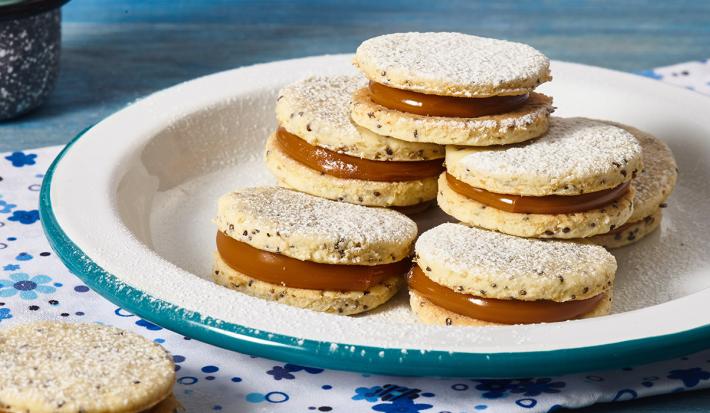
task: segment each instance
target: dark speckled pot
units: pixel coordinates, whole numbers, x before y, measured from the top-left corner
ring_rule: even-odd
[[[59,66],[61,32],[60,28],[61,16],[59,7],[55,7],[48,10],[41,8],[27,9],[12,16],[3,15],[3,7],[0,8],[0,31],[0,120],[6,120],[23,114],[39,106],[51,92],[55,84]]]

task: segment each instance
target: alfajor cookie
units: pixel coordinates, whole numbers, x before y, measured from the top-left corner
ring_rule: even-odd
[[[432,202],[436,195],[436,178],[443,169],[442,165],[445,152],[443,146],[427,143],[409,142],[378,134],[353,124],[350,118],[350,100],[354,91],[365,84],[364,79],[351,76],[312,77],[285,87],[280,91],[277,99],[276,114],[280,127],[267,141],[265,158],[268,167],[277,178],[279,185],[329,199],[370,206],[387,207],[410,207]]]
[[[0,412],[13,413],[83,412],[88,413],[171,413],[182,410],[171,394],[175,378],[174,365],[171,357],[161,346],[135,334],[115,328],[97,324],[75,324],[56,322],[36,322],[5,329],[0,334]]]
[[[375,308],[390,299],[401,286],[401,277],[409,268],[413,243],[417,234],[417,225],[403,214],[383,208],[371,208],[319,198],[308,194],[277,187],[245,188],[220,197],[216,222],[218,229],[213,278],[218,284],[257,297],[307,309],[346,315],[360,313]]]
[[[409,274],[410,302],[413,312],[425,323],[447,325],[477,325],[522,324],[560,321],[604,315],[610,311],[613,283],[617,266],[615,258],[602,247],[555,240],[543,240],[522,238],[452,223],[446,223],[423,233],[415,243],[416,262]]]
[[[549,61],[542,53],[524,44],[457,33],[397,33],[372,38],[362,43],[357,49],[353,64],[370,80],[368,86],[358,89],[352,97],[351,116],[355,123],[376,133],[407,141],[479,146],[516,143],[540,136],[547,130],[549,114],[553,111],[551,98],[533,91],[538,85],[551,79]]]
[[[548,132],[538,139],[515,145],[491,148],[447,146],[446,165],[447,171],[439,177],[438,205],[450,215],[467,224],[522,237],[555,238],[582,238],[608,232],[623,225],[633,213],[634,188],[630,181],[642,168],[642,155],[641,148],[634,136],[625,130],[599,121],[581,118],[552,118]]]
[[[607,122],[624,129],[635,136],[641,146],[643,155],[643,169],[632,182],[636,191],[633,202],[634,206],[633,212],[625,224],[607,233],[594,236],[584,240],[612,249],[625,246],[638,241],[658,228],[661,222],[662,216],[661,209],[665,206],[665,202],[672,192],[676,182],[678,169],[670,148],[661,140],[647,133],[632,127],[615,123]]]

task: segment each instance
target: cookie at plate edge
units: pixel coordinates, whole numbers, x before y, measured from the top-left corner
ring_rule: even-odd
[[[455,319],[457,324],[476,325],[501,324],[521,324],[560,321],[603,314],[608,311],[617,264],[615,258],[602,247],[555,240],[526,239],[447,222],[422,234],[415,245],[415,264],[408,276],[412,309],[425,321],[451,325]],[[451,317],[454,312],[460,317]]]
[[[101,412],[132,413],[167,407],[176,407],[170,400],[175,377],[174,364],[170,355],[161,346],[133,333],[100,324],[71,323],[45,321],[23,324],[0,331],[0,365],[4,374],[0,376],[0,392],[1,408],[11,412]]]

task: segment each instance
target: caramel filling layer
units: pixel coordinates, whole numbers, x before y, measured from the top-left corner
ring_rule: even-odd
[[[492,299],[458,293],[433,281],[426,276],[419,266],[414,265],[408,275],[408,283],[410,288],[429,301],[438,306],[455,313],[479,320],[503,324],[524,324],[562,321],[576,318],[592,311],[604,297],[603,293],[588,299],[576,301],[557,302],[545,300],[531,301]]]
[[[279,128],[276,133],[278,145],[288,156],[310,168],[337,178],[392,182],[417,180],[436,176],[443,171],[443,159],[423,161],[375,161],[342,154],[310,144],[297,136],[290,133],[283,128]]]
[[[369,82],[369,90],[372,101],[387,108],[404,112],[427,116],[455,117],[470,118],[510,112],[525,104],[528,99],[528,94],[512,96],[497,96],[481,98],[471,98],[433,95],[392,88],[376,82]]]
[[[446,177],[449,187],[456,192],[485,205],[508,212],[517,213],[554,214],[581,212],[599,208],[612,203],[625,195],[629,189],[630,181],[610,189],[580,195],[564,196],[559,195],[539,196],[525,196],[495,193],[469,185],[459,180],[447,173]]]
[[[411,264],[411,260],[405,259],[394,263],[370,266],[360,265],[345,265],[325,264],[299,260],[276,253],[261,250],[227,236],[219,230],[216,239],[217,249],[223,261],[233,269],[250,277],[272,284],[295,288],[331,291],[365,291],[391,277],[405,274]]]

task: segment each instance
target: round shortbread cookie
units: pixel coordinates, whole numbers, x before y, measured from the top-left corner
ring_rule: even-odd
[[[437,325],[470,326],[502,326],[506,324],[497,323],[476,319],[455,313],[432,303],[418,294],[414,291],[410,290],[410,305],[413,311],[420,321],[426,324]],[[612,304],[612,298],[610,292],[608,298],[601,301],[594,310],[581,316],[580,319],[602,316],[609,314]]]
[[[574,241],[587,243],[591,243],[602,246],[608,249],[613,249],[623,247],[639,241],[656,230],[660,226],[662,219],[662,213],[660,208],[653,213],[641,219],[625,224],[618,232],[601,234],[591,237]]]
[[[445,153],[443,146],[429,143],[404,141],[377,134],[365,128],[353,124],[350,117],[350,104],[353,93],[366,84],[362,77],[348,76],[333,76],[331,77],[311,77],[284,87],[279,93],[276,105],[276,116],[279,124],[289,132],[303,139],[310,144],[348,155],[373,160],[412,161],[444,158]]]
[[[225,287],[259,298],[316,311],[346,315],[351,315],[371,310],[386,302],[398,291],[402,284],[402,276],[393,276],[365,291],[328,291],[294,288],[268,283],[248,276],[232,268],[224,262],[216,252],[213,273],[213,278],[216,283]]]
[[[542,83],[550,80],[549,59],[532,47],[521,43],[480,37],[459,33],[390,33],[372,38],[363,42],[357,49],[353,63],[368,79],[391,87],[428,94],[465,97],[485,97],[503,95],[521,95],[529,92]]]
[[[634,210],[632,215],[629,219],[630,222],[636,222],[654,214],[670,195],[676,183],[678,170],[673,154],[668,146],[661,140],[645,132],[627,125],[610,122],[609,123],[624,129],[636,137],[642,149],[643,157],[643,168],[632,183],[636,189],[636,194],[634,200]]]
[[[630,180],[642,170],[642,150],[636,138],[629,132],[603,122],[582,118],[567,118],[551,117],[550,127],[546,134],[536,140],[512,146],[489,148],[447,147],[446,162],[447,171],[456,178],[472,186],[496,193],[534,196],[557,195],[577,195],[612,188]]]
[[[275,187],[258,187],[242,189],[226,194],[219,199],[217,216],[215,221],[219,230],[235,240],[243,242],[261,250],[279,253],[292,258],[319,263],[353,265],[376,265],[397,262],[409,256],[417,233],[417,224],[401,213],[383,208],[370,208],[346,203],[331,201],[296,191]]]
[[[56,322],[36,322],[3,329],[0,335],[0,410],[19,413],[80,412],[91,413],[95,412],[132,413],[147,410],[170,396],[175,379],[174,366],[171,356],[159,345],[138,335],[115,328],[96,324],[75,324]]]
[[[604,207],[576,213],[556,214],[533,214],[508,212],[485,205],[458,193],[449,187],[445,174],[439,177],[439,185],[437,203],[443,211],[466,224],[521,237],[548,238],[556,238],[567,239],[588,237],[608,232],[625,224],[633,211],[633,200],[635,191],[632,185],[624,196],[611,204]]]
[[[445,223],[423,233],[415,244],[415,258],[418,265],[431,280],[456,292],[488,298],[523,300],[527,301],[548,300],[560,302],[590,298],[610,290],[613,282],[617,266],[615,258],[602,247],[555,240],[543,240],[522,238],[452,223]]]
[[[526,104],[515,110],[510,112],[473,118],[459,118],[417,115],[387,108],[372,101],[367,88],[362,88],[355,92],[352,99],[351,112],[352,120],[357,124],[372,131],[405,141],[418,142],[428,142],[446,145],[459,145],[482,146],[518,143],[540,136],[548,129],[549,116],[553,111],[552,98],[538,93],[531,94]]]
[[[371,181],[339,178],[325,174],[310,168],[293,159],[283,152],[276,143],[276,139],[273,134],[267,141],[266,145],[265,156],[266,165],[275,176],[280,186],[296,190],[328,199],[361,205],[378,207],[407,206],[415,205],[432,200],[436,197],[437,183],[437,177],[408,181],[393,182],[379,181]]]

